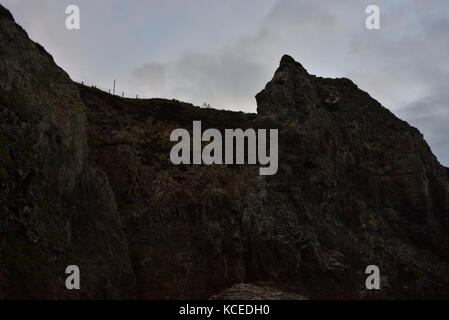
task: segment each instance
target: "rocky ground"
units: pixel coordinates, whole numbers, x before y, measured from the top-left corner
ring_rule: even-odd
[[[311,75],[291,57],[283,56],[273,78],[257,96],[257,115],[201,108],[174,100],[154,99],[148,100],[124,99],[72,82],[40,45],[33,42],[0,4],[0,298],[173,299],[237,298],[272,299],[310,299],[449,298],[449,264],[448,220],[449,214],[449,170],[439,164],[419,131],[397,118],[348,79],[325,79]],[[279,128],[279,170],[275,176],[260,176],[256,165],[173,165],[170,161],[170,132],[177,127],[190,129],[194,120],[201,120],[204,128]],[[82,277],[81,291],[65,290],[65,267],[71,264],[80,266]],[[381,290],[365,290],[365,267],[371,264],[378,265],[381,271]]]

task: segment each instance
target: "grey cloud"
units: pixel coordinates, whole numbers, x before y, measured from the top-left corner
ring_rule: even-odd
[[[67,0],[53,1],[0,0],[4,4],[11,9],[35,40],[39,41],[55,56],[55,60],[74,77],[86,81],[98,81],[98,85],[105,86],[118,76],[120,89],[150,96],[174,98],[199,104],[207,102],[215,107],[256,112],[255,96],[271,78],[281,56],[286,53],[296,58],[313,74],[330,77],[348,77],[399,116],[419,128],[443,164],[449,164],[449,136],[446,128],[448,97],[445,93],[449,79],[449,2],[445,0],[422,1],[418,0],[377,1],[381,11],[381,31],[368,31],[364,26],[366,5],[372,4],[372,0],[321,0],[279,0],[275,2],[256,0],[235,7],[239,2],[194,1],[195,7],[186,5],[184,1],[134,1],[123,5],[123,1],[95,1],[79,0],[84,16],[84,28],[79,34],[66,32],[63,28],[62,7],[71,2]],[[219,13],[227,9],[225,16]]]
[[[406,120],[412,125],[420,129],[424,134],[426,140],[440,161],[444,164],[449,158],[449,92],[442,82],[434,89],[431,95],[413,102],[399,110],[398,111],[398,115]]]
[[[441,83],[449,83],[449,40],[447,30],[449,11],[449,3],[444,0],[436,0],[424,3],[418,0],[390,2],[382,1],[378,4],[381,10],[381,31],[369,31],[363,26],[366,16],[364,10],[372,1],[312,1],[278,0],[256,30],[249,30],[247,35],[232,45],[210,52],[198,52],[184,55],[173,61],[151,62],[135,70],[130,78],[133,85],[157,95],[161,94],[167,97],[178,97],[198,103],[207,101],[216,106],[255,112],[255,101],[253,97],[271,77],[281,55],[287,53],[295,57],[312,73],[322,76],[350,78],[383,104],[404,119],[419,127],[443,163],[449,163],[448,143],[449,139],[445,129],[446,109],[449,97],[442,94]]]
[[[169,63],[149,63],[133,72],[135,86],[149,95],[156,95],[166,97],[171,97],[191,101],[197,104],[206,101],[216,107],[245,109],[245,105],[253,105],[253,101],[247,101],[248,93],[255,93],[256,89],[255,84],[261,76],[262,65],[253,62],[243,57],[238,56],[231,52],[224,52],[217,55],[211,55],[196,53],[186,55],[180,59]]]
[[[272,75],[273,69],[268,65],[264,63],[264,52],[269,44],[278,41],[278,38],[265,29],[252,36],[245,37],[232,46],[224,48],[221,52],[205,53],[194,52],[184,55],[177,60],[165,62],[154,62],[148,63],[134,70],[130,76],[130,86],[135,87],[151,96],[155,95],[170,98],[177,98],[199,104],[206,102],[215,107],[253,112],[255,111],[255,94],[263,88],[265,84]]]

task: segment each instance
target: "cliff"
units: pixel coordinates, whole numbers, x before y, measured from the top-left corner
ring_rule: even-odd
[[[8,11],[0,5],[0,242],[0,299],[28,298],[123,298],[134,297],[134,279],[124,232],[121,227],[119,213],[107,177],[101,169],[91,164],[88,154],[86,126],[87,122],[85,105],[80,98],[78,90],[65,72],[56,66],[51,56],[38,44],[31,41],[24,30],[17,25]],[[79,265],[83,276],[81,291],[68,291],[65,287],[65,270],[68,265]]]
[[[376,299],[381,298],[449,298],[448,234],[449,194],[448,169],[440,165],[419,131],[396,117],[348,79],[325,79],[311,75],[291,57],[283,56],[273,78],[257,96],[258,114],[203,109],[175,100],[153,99],[148,100],[124,99],[72,82],[40,45],[32,42],[4,8],[0,6],[0,284],[0,298],[89,298],[202,299],[259,298],[313,299],[328,298]],[[258,165],[173,165],[170,161],[170,132],[176,128],[191,129],[193,120],[201,120],[203,128],[279,128],[279,169],[275,176],[259,176]],[[65,291],[65,267],[71,264],[79,265],[82,273],[82,290]],[[379,266],[381,274],[381,290],[365,290],[365,268],[372,264]]]

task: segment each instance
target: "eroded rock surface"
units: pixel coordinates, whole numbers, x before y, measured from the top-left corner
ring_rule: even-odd
[[[15,24],[9,12],[0,7],[0,298],[83,298],[206,299],[213,296],[217,299],[238,298],[258,299],[335,298],[375,299],[380,298],[449,298],[448,233],[448,169],[440,165],[419,131],[396,117],[348,79],[325,79],[311,75],[291,57],[284,55],[273,78],[257,96],[258,115],[197,108],[190,104],[161,99],[142,100],[124,99],[73,83],[41,46],[29,40],[25,32]],[[191,129],[193,120],[201,120],[204,128],[279,128],[279,170],[275,176],[259,176],[257,165],[173,165],[170,161],[170,132],[177,127]],[[64,290],[65,266],[78,264],[82,271],[82,290],[75,293]],[[365,290],[366,266],[379,265],[381,273],[381,290]]]
[[[192,120],[201,120],[203,129],[210,127],[221,129],[234,126],[245,128],[252,125],[255,115],[198,108],[189,104],[160,99],[147,100],[121,99],[91,88],[80,86],[81,97],[88,107],[89,139],[92,151],[91,155],[108,175],[117,200],[129,243],[132,262],[135,271],[138,297],[146,299],[191,298],[207,298],[237,283],[244,282],[246,277],[245,237],[242,233],[241,225],[247,187],[258,172],[258,166],[231,166],[173,165],[170,160],[170,132],[176,128],[192,129]]]
[[[285,292],[274,289],[269,287],[259,286],[251,284],[237,284],[232,287],[212,297],[211,296],[211,300],[306,300],[306,298],[297,294],[293,293]]]
[[[267,282],[273,287],[314,298],[415,298],[446,297],[448,273],[447,256],[448,188],[447,169],[439,164],[418,130],[399,119],[347,79],[325,79],[309,75],[301,65],[288,56],[284,56],[273,78],[257,96],[258,115],[250,115],[201,109],[174,101],[157,99],[142,101],[121,99],[80,85],[81,95],[89,110],[89,135],[96,160],[109,176],[125,223],[138,285],[138,296],[146,298],[206,298],[239,282]],[[279,172],[274,176],[259,176],[256,168],[249,166],[173,166],[169,159],[170,146],[169,135],[174,128],[191,128],[193,120],[201,120],[204,128],[279,128]],[[379,265],[382,276],[382,291],[365,290],[365,269],[370,264]]]
[[[250,188],[249,196],[245,202],[252,205],[244,211],[242,219],[248,246],[247,268],[251,270],[249,281],[269,280],[286,284],[286,288],[312,297],[325,298],[368,298],[372,297],[395,298],[448,297],[448,180],[445,168],[439,164],[419,131],[399,119],[347,79],[325,79],[309,75],[301,65],[288,56],[284,56],[273,78],[257,96],[259,125],[280,128],[280,168],[276,176],[255,179]],[[364,289],[365,267],[372,264],[379,265],[382,275],[382,290],[369,292]]]
[[[0,298],[123,298],[134,297],[134,275],[130,264],[126,240],[120,222],[119,215],[107,177],[102,170],[91,165],[88,156],[85,107],[79,96],[79,91],[64,71],[57,67],[52,58],[40,45],[31,41],[24,30],[15,23],[10,13],[0,5],[0,262]],[[82,277],[82,289],[78,291],[69,291],[65,289],[66,267],[71,264],[80,266]]]

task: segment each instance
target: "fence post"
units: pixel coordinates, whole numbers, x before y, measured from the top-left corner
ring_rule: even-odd
[[[114,81],[113,94],[115,95],[116,81],[115,79]]]

